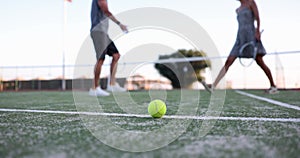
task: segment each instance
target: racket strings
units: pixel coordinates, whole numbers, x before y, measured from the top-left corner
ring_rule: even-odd
[[[245,43],[240,49],[239,52],[239,60],[242,66],[247,67],[251,66],[255,59],[257,54],[258,49],[256,44],[257,43],[253,41]]]

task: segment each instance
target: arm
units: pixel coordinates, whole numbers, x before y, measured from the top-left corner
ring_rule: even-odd
[[[119,25],[122,30],[122,31],[126,32],[128,31],[126,26],[120,23],[109,10],[108,8],[107,1],[105,0],[98,0],[98,4],[101,9],[104,13],[108,17],[114,22]]]
[[[260,21],[259,12],[256,4],[254,0],[250,1],[252,2],[250,5],[250,7],[254,15],[256,22],[257,26],[256,24],[256,30],[255,35],[257,40],[260,40],[260,35],[261,37],[260,30]]]

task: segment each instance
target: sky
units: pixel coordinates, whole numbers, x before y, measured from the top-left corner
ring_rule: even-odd
[[[41,74],[35,69],[26,70],[10,68],[17,66],[27,66],[62,65],[64,51],[65,55],[65,63],[68,65],[74,65],[79,51],[84,41],[89,37],[90,29],[90,14],[91,0],[73,0],[73,2],[67,4],[67,18],[64,24],[64,0],[50,0],[46,1],[30,0],[25,1],[0,1],[0,35],[0,68],[0,77],[4,79],[9,79],[18,77],[31,78],[39,77],[44,78],[61,74],[60,68],[41,68]],[[156,7],[174,10],[191,18],[201,25],[207,32],[214,42],[219,52],[220,56],[227,56],[232,48],[236,37],[237,25],[235,9],[239,6],[239,2],[235,0],[126,0],[108,0],[109,6],[112,13],[116,15],[129,10],[145,7]],[[300,34],[300,0],[256,0],[260,13],[261,23],[261,27],[264,31],[262,38],[265,47],[268,52],[276,52],[300,50],[299,40]],[[234,87],[253,86],[268,87],[268,82],[262,71],[254,64],[248,68],[242,67],[237,60],[226,76],[226,80],[234,82]],[[299,61],[300,54],[280,55],[280,60],[284,68],[284,74],[287,88],[300,87],[300,75],[299,71],[300,65]],[[276,79],[276,65],[274,56],[266,56],[265,60],[272,70],[274,78]],[[124,43],[116,42],[122,55],[122,50],[125,50]],[[94,61],[92,61],[86,64],[94,64]],[[122,21],[125,25],[127,21]]]

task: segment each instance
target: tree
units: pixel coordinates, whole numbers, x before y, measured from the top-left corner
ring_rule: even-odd
[[[190,86],[193,82],[198,81],[203,81],[205,78],[201,75],[201,71],[202,71],[206,68],[211,66],[210,61],[206,60],[190,61],[184,61],[184,59],[186,59],[194,57],[206,57],[206,53],[202,51],[194,50],[187,50],[181,49],[176,52],[170,55],[163,55],[159,56],[159,60],[163,60],[165,62],[157,63],[156,62],[155,67],[161,75],[167,78],[171,81],[173,88],[186,88]],[[183,59],[179,62],[175,62],[171,60],[172,59]],[[168,61],[170,58],[170,63]]]

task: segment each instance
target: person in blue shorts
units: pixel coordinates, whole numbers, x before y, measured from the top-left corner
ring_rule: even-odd
[[[99,84],[99,80],[103,63],[104,63],[105,57],[107,55],[112,57],[112,60],[110,70],[110,82],[108,85],[107,90],[121,92],[126,91],[124,88],[120,87],[115,78],[117,67],[117,63],[120,57],[119,52],[114,43],[108,35],[108,29],[109,19],[115,23],[120,26],[121,30],[124,32],[128,32],[127,27],[117,20],[109,10],[108,7],[107,0],[92,0],[91,17],[91,21],[92,25],[91,30],[91,36],[95,48],[97,61],[94,68],[94,80],[93,85],[89,92],[89,95],[96,96],[109,96],[111,93],[102,90]]]
[[[270,84],[270,88],[265,92],[272,94],[277,93],[278,91],[272,77],[271,71],[265,63],[263,57],[266,53],[261,41],[260,23],[260,19],[258,9],[256,4],[254,0],[239,0],[241,4],[239,8],[236,9],[238,23],[239,25],[236,41],[223,67],[219,73],[216,79],[212,85],[207,85],[204,81],[203,86],[210,92],[212,92],[219,82],[225,75],[229,68],[238,57],[243,58],[248,58],[244,56],[241,56],[240,51],[243,46],[247,43],[252,43],[257,46],[257,49],[255,59],[256,62],[261,68],[265,73],[269,80]],[[255,52],[253,51],[247,53],[250,54]],[[254,24],[256,20],[256,29]]]

